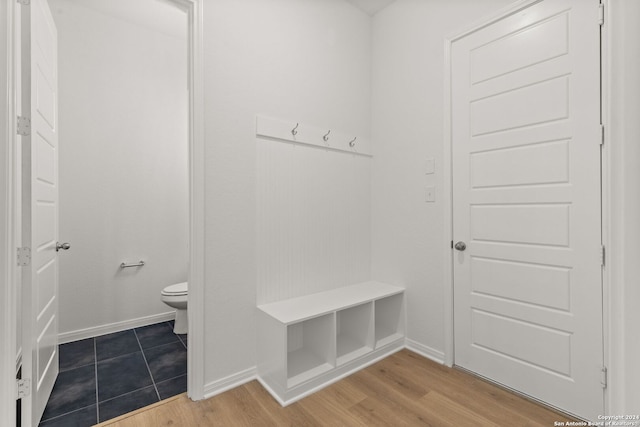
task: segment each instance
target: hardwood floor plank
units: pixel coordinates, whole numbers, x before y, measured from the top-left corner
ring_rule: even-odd
[[[257,402],[245,386],[235,388],[219,395],[214,398],[212,404],[219,410],[211,418],[215,425],[226,426],[237,424],[238,425],[262,425],[266,427],[278,426],[270,417],[266,416],[264,411],[260,406],[255,404]]]
[[[382,400],[376,397],[368,397],[368,398],[351,408],[350,412],[353,416],[362,421],[369,426],[395,426],[399,427],[406,426],[438,426],[433,421],[423,417],[423,416],[414,412],[404,410],[401,406],[396,405],[392,406],[388,406],[388,401]]]
[[[348,381],[340,381],[327,388],[321,390],[314,394],[314,397],[316,397],[330,401],[340,405],[344,408],[349,408],[367,398],[366,390],[362,390],[350,382]]]
[[[254,399],[257,405],[261,407],[266,417],[268,417],[278,426],[298,426],[309,427],[318,425],[316,421],[297,405],[290,405],[286,407],[282,407],[262,386],[258,381],[252,381],[242,386],[247,388]]]
[[[421,404],[432,419],[437,420],[439,424],[447,426],[464,427],[499,427],[502,425],[518,425],[513,423],[499,424],[494,422],[478,414],[478,413],[462,404],[454,401],[435,391],[431,391],[420,400]]]
[[[430,389],[429,383],[423,381],[423,379],[415,373],[411,366],[402,359],[392,355],[370,367],[369,371],[375,371],[375,375],[387,382],[400,392],[415,399],[418,399],[425,395]]]
[[[402,350],[320,391],[286,407],[282,408],[256,380],[206,400],[195,402],[182,395],[123,416],[99,425],[106,427],[152,427],[167,426],[176,427],[213,426],[252,427],[287,426],[298,427],[335,426],[355,427],[370,426],[431,426],[435,427],[486,426],[528,426],[532,427],[553,426],[555,421],[578,421],[461,370],[448,368],[407,350]]]
[[[350,420],[351,416],[349,409],[353,406],[366,398],[366,395],[358,390],[346,381],[341,383],[335,384],[335,387],[326,388],[313,395],[314,399],[303,399],[293,405],[298,406],[321,425],[347,425],[356,427],[366,427],[368,424],[360,422],[357,418]],[[349,396],[349,391],[353,392],[355,396]]]

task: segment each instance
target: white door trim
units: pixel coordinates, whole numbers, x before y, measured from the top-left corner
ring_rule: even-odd
[[[16,280],[17,276],[16,253],[16,227],[15,216],[16,194],[15,182],[16,160],[15,156],[17,139],[15,126],[16,120],[15,85],[16,79],[16,30],[15,26],[17,9],[16,3],[9,1],[0,6],[5,8],[6,20],[3,24],[4,32],[0,37],[4,45],[0,49],[2,56],[1,63],[3,79],[0,83],[2,90],[7,92],[3,107],[5,114],[0,117],[3,141],[0,154],[0,162],[4,171],[0,180],[0,205],[4,207],[0,213],[0,270],[0,344],[1,348],[0,401],[0,425],[14,426],[16,422],[15,398],[16,394],[16,349],[17,317]]]
[[[204,109],[204,68],[203,45],[203,0],[171,0],[186,9],[188,16],[188,46],[189,112],[189,243],[189,266],[188,279],[189,283],[188,304],[189,344],[187,365],[188,373],[187,395],[194,400],[204,399],[204,380],[205,368],[204,364],[205,338],[204,332],[205,246],[205,174]]]
[[[621,370],[617,370],[619,364],[622,369],[624,363],[617,363],[624,358],[624,351],[612,352],[612,349],[619,348],[617,339],[623,339],[625,334],[618,331],[623,326],[613,320],[611,313],[616,312],[613,308],[616,302],[621,303],[625,296],[617,294],[623,290],[624,284],[615,287],[616,294],[612,285],[618,281],[618,275],[623,269],[624,252],[623,239],[615,239],[614,227],[614,223],[623,224],[615,215],[622,213],[622,202],[624,198],[624,192],[620,190],[625,184],[619,169],[614,167],[612,155],[611,144],[605,143],[602,149],[602,240],[607,252],[603,274],[603,338],[604,352],[603,357],[604,363],[608,368],[608,387],[605,391],[605,411],[624,413],[624,408],[618,406],[625,392],[621,386],[624,382],[624,377],[620,377]],[[605,8],[605,23],[602,27],[601,36],[601,93],[602,123],[605,128],[605,141],[611,141],[613,133],[610,126],[613,105],[610,100],[611,94],[611,83],[612,66],[609,28],[611,24],[609,18],[609,8],[612,2],[608,0],[601,0]],[[616,256],[611,258],[612,253]]]
[[[640,315],[635,307],[637,300],[638,267],[637,262],[640,251],[637,244],[640,228],[637,224],[638,192],[637,168],[624,163],[627,157],[636,155],[634,149],[640,136],[640,127],[637,123],[637,114],[640,104],[638,97],[625,86],[632,82],[637,74],[638,64],[629,67],[627,52],[632,59],[640,44],[634,32],[637,16],[637,4],[607,0],[602,0],[605,9],[604,24],[602,28],[602,118],[605,129],[605,141],[602,152],[603,241],[607,251],[603,277],[604,287],[603,293],[605,364],[608,368],[608,387],[605,394],[605,406],[610,414],[634,413],[639,410],[637,384],[640,377],[640,370],[632,368],[637,365],[637,326],[640,322]]]

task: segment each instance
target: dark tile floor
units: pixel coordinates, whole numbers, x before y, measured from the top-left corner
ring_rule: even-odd
[[[73,426],[80,427],[91,426],[186,391],[187,377],[187,336],[173,334],[173,322],[165,322],[157,324],[60,345],[59,353],[60,372],[40,423],[41,427]]]

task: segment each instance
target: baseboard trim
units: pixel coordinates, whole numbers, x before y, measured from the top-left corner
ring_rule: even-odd
[[[257,374],[257,367],[253,367],[204,385],[204,399],[207,399],[249,382],[256,379],[270,394],[283,407],[318,391],[323,388],[344,378],[381,360],[405,348],[437,363],[444,364],[444,353],[409,339],[405,339],[404,345],[397,347],[391,347],[363,365],[344,373],[328,382],[312,389],[296,397],[285,401],[280,398],[269,385],[264,382]]]
[[[204,385],[204,399],[207,399],[256,379],[257,377],[257,372],[256,367],[252,367],[245,370],[231,375]]]
[[[444,359],[444,353],[410,339],[407,338],[405,341],[405,348],[419,354],[420,355],[431,360],[441,364],[445,364]]]
[[[273,398],[283,407],[287,406],[288,403],[281,399],[274,389],[259,376],[257,376],[257,380],[262,386],[271,396]]]
[[[172,320],[175,318],[175,312],[172,311],[155,315],[147,316],[129,320],[88,328],[62,333],[58,335],[58,343],[62,344],[112,333],[139,327]]]

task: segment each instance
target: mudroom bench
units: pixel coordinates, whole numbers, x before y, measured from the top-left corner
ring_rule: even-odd
[[[258,379],[280,404],[285,406],[383,358],[404,347],[404,288],[374,281],[369,281],[322,292],[266,304],[258,306],[258,360],[257,369]]]

